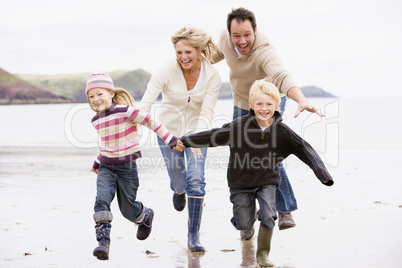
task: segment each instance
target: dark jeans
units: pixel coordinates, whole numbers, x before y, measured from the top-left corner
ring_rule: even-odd
[[[139,182],[136,162],[132,161],[124,164],[107,164],[101,163],[97,179],[97,194],[94,208],[95,212],[94,218],[96,222],[107,220],[111,221],[110,205],[115,196],[117,191],[117,198],[119,207],[121,212],[124,217],[133,222],[136,222],[137,218],[139,218],[143,209],[143,204],[136,200],[137,191],[139,186]]]
[[[256,200],[259,202],[258,218],[265,229],[270,229],[274,228],[277,217],[275,207],[275,195],[277,187],[274,184],[254,189],[230,189],[230,200],[233,205],[233,216],[231,221],[235,228],[239,230],[247,230],[251,228],[256,220]]]

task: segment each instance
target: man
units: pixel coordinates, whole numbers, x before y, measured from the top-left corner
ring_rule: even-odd
[[[223,31],[218,42],[218,50],[212,57],[212,63],[216,63],[225,59],[230,69],[230,82],[233,93],[234,110],[233,115],[233,119],[248,114],[249,108],[249,91],[251,86],[254,81],[265,78],[274,84],[282,94],[281,113],[285,110],[286,96],[296,101],[298,105],[295,117],[305,110],[316,113],[320,116],[322,116],[315,107],[311,106],[307,99],[297,85],[293,78],[284,68],[275,49],[263,34],[257,30],[256,20],[254,14],[250,11],[243,8],[238,8],[229,13],[227,19],[227,31]],[[293,219],[291,212],[297,209],[297,203],[285,170],[282,165],[280,171],[281,179],[281,183],[276,192],[276,208],[279,215],[279,219],[278,226],[280,230],[294,227],[296,225]],[[254,235],[254,228],[240,232],[242,240],[248,240]]]

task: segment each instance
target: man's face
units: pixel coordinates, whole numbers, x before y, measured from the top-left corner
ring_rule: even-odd
[[[230,30],[231,28],[231,39],[233,43],[236,47],[240,54],[245,55],[247,55],[250,51],[255,41],[256,35],[250,21],[248,20],[238,22],[236,19],[233,19],[231,23]]]

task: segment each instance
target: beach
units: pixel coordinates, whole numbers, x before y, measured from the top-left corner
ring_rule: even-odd
[[[56,105],[40,107],[54,111],[39,117],[40,112],[35,113],[36,106],[0,106],[0,114],[14,114],[14,119],[0,117],[0,124],[9,126],[14,123],[7,133],[0,133],[0,237],[0,267],[209,267],[255,267],[256,236],[250,241],[241,241],[239,232],[230,223],[232,211],[226,179],[225,165],[228,154],[228,148],[209,148],[206,170],[207,191],[201,227],[201,241],[206,249],[205,254],[190,253],[187,248],[187,210],[180,212],[174,211],[167,173],[163,167],[159,149],[145,141],[142,150],[143,158],[138,162],[140,183],[137,199],[155,211],[152,233],[146,241],[136,240],[136,226],[121,216],[116,200],[112,205],[113,220],[111,234],[110,261],[100,261],[91,255],[97,244],[92,216],[96,190],[96,174],[88,172],[97,153],[96,148],[89,148],[90,138],[84,142],[81,133],[75,132],[75,141],[81,140],[81,146],[74,145],[71,138],[64,143],[61,139],[68,139],[66,112],[71,111],[71,106]],[[362,108],[352,112],[346,102],[338,101],[336,109],[333,101],[320,102],[330,115],[338,108],[337,116],[327,117],[327,122],[309,123],[310,118],[307,114],[293,122],[294,106],[287,107],[289,125],[306,138],[318,150],[335,182],[332,188],[322,185],[307,166],[294,156],[286,159],[285,166],[300,208],[293,213],[297,226],[291,229],[279,231],[277,225],[274,230],[270,257],[277,267],[402,267],[402,198],[400,193],[402,166],[401,128],[396,124],[386,124],[385,129],[376,128],[374,123],[379,115],[365,116],[369,111],[368,101],[360,104]],[[57,109],[61,109],[61,122],[45,124],[57,117]],[[25,108],[32,111],[19,114],[14,111]],[[395,106],[390,113],[397,113],[402,109]],[[46,133],[52,137],[42,138],[39,133],[46,137]],[[22,140],[24,136],[32,136],[27,140]],[[70,122],[73,127],[78,123]]]

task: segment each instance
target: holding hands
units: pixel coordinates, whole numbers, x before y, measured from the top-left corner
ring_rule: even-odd
[[[183,152],[184,151],[186,147],[183,145],[182,141],[178,140],[176,146],[172,149],[177,151],[179,152]]]
[[[191,148],[191,150],[193,154],[194,158],[203,158],[202,152],[201,152],[200,148]],[[173,149],[179,152],[183,152],[186,148],[183,144],[182,141],[179,140],[176,145]]]

